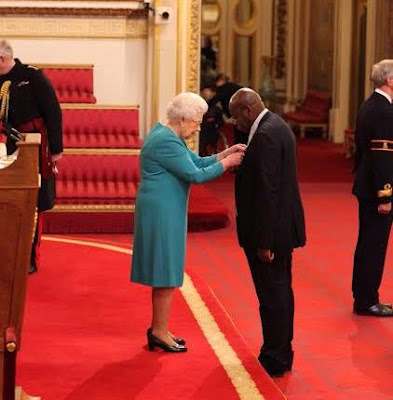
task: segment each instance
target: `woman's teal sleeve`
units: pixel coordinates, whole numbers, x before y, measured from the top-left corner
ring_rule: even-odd
[[[200,168],[205,167],[206,167],[217,162],[217,157],[218,156],[214,155],[203,157],[201,157],[191,150],[189,148],[188,150],[195,165]]]
[[[187,148],[185,144],[175,137],[160,141],[156,146],[155,151],[156,158],[163,168],[184,181],[191,183],[202,183],[213,179],[223,174],[223,165],[219,162],[215,162],[205,166],[198,167],[194,162],[193,157],[190,153],[191,151]],[[212,159],[214,156],[206,158]],[[199,163],[203,165],[205,163],[201,162]],[[196,157],[201,158],[201,157],[195,155]]]

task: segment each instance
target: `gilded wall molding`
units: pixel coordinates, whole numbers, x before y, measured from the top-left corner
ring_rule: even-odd
[[[50,17],[42,18],[42,16],[24,16],[12,16],[0,18],[0,36],[6,38],[84,38],[95,38],[108,38],[112,39],[119,38],[147,38],[147,19],[134,19],[115,17],[110,17],[104,18],[100,17],[94,18],[90,16],[85,18],[71,17]]]
[[[287,16],[288,12],[287,7],[287,0],[279,0],[276,6],[276,44],[275,75],[276,79],[282,79],[286,77],[286,54],[287,32]]]
[[[187,30],[187,71],[186,90],[188,91],[199,92],[200,57],[200,37],[201,21],[200,23],[201,4],[201,0],[191,0],[189,4]]]
[[[186,91],[189,91],[199,93],[200,75],[200,46],[201,24],[201,0],[191,0],[188,5],[187,16],[187,26],[186,34],[187,38],[186,59]],[[199,135],[194,134],[186,141],[189,148],[194,151],[198,150]]]
[[[111,8],[87,8],[51,7],[0,7],[0,15],[8,16],[17,15],[40,16],[89,16],[112,17],[123,17],[137,19],[147,19],[148,11],[144,9]]]

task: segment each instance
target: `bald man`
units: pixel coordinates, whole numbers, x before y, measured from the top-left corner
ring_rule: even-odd
[[[293,356],[292,344],[293,334],[294,302],[291,270],[293,249],[305,245],[305,226],[303,208],[298,186],[296,160],[296,140],[294,134],[282,118],[267,109],[259,95],[248,87],[237,91],[231,98],[229,106],[233,121],[238,129],[248,134],[248,145],[242,165],[238,168],[235,185],[238,239],[247,257],[260,306],[260,315],[264,340],[258,360],[271,377],[281,376],[292,368]]]

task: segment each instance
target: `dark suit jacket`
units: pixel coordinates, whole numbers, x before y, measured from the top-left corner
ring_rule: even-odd
[[[378,93],[374,92],[361,106],[358,113],[356,125],[355,141],[356,145],[354,170],[356,174],[352,191],[358,198],[366,200],[375,200],[379,202],[387,202],[391,201],[392,196],[386,196],[378,197],[378,192],[384,190],[385,185],[393,185],[393,107],[385,97]]]
[[[235,189],[237,216],[237,227],[239,243],[243,247],[254,247],[270,249],[276,253],[288,253],[297,247],[305,245],[305,225],[303,208],[298,186],[296,158],[296,140],[294,134],[281,117],[269,111],[262,119],[246,151],[244,159],[236,175]]]

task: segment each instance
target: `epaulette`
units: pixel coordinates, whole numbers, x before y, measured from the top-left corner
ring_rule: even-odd
[[[0,91],[0,120],[3,121],[3,120],[7,121],[8,117],[9,97],[9,93],[11,84],[11,80],[6,80],[2,85]]]
[[[40,68],[31,65],[27,65],[27,68],[31,68],[32,69],[37,70]]]

